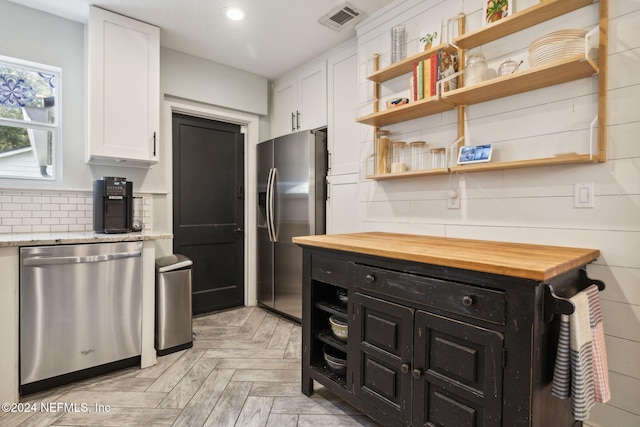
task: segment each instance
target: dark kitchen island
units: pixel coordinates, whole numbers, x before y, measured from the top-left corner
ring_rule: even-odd
[[[586,265],[600,256],[599,250],[374,232],[366,233],[297,237],[292,240],[303,247],[303,319],[302,392],[310,396],[315,380],[384,426],[418,425],[441,426],[575,426],[569,401],[551,397],[551,382],[555,357],[560,312],[566,311],[566,299],[589,285],[603,283],[587,278]],[[331,334],[330,316],[345,318],[348,324],[348,337],[345,343]],[[346,360],[346,371],[329,366],[324,356],[325,350]],[[347,292],[348,304],[341,304],[338,290]]]

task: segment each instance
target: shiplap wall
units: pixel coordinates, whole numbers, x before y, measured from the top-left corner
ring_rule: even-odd
[[[636,0],[609,0],[608,146],[606,163],[536,168],[381,181],[365,180],[368,158],[372,154],[373,128],[363,125],[360,140],[359,231],[377,230],[505,241],[513,241],[601,249],[601,257],[587,269],[590,276],[606,281],[607,288],[601,295],[613,399],[606,405],[599,404],[592,410],[588,425],[619,427],[640,425],[640,250],[640,113],[637,105],[640,98],[640,3]],[[509,160],[574,151],[585,152],[589,146],[589,125],[597,113],[597,78],[586,78],[581,80],[473,106],[467,108],[467,133],[470,145],[494,142],[496,159]],[[395,2],[382,14],[372,16],[358,27],[359,75],[359,116],[370,112],[374,86],[364,77],[372,71],[372,54],[381,53],[381,67],[389,64],[390,30],[393,25],[406,24],[409,56],[418,52],[418,37],[460,12],[467,14],[467,29],[472,30],[480,26],[482,0],[407,0]],[[507,58],[526,61],[528,45],[533,38],[551,31],[568,28],[593,28],[598,22],[598,3],[473,50],[482,52],[494,70]],[[387,127],[403,141],[426,140],[430,146],[444,146],[456,140],[456,112],[447,112]],[[574,183],[592,183],[595,188],[595,207],[591,209],[574,209]],[[408,96],[408,79],[407,75],[382,84],[382,97]],[[461,209],[446,209],[447,189],[454,187],[461,191]],[[535,4],[537,0],[513,0],[516,11]]]

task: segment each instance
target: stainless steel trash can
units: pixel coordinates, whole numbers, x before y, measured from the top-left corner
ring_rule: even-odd
[[[156,259],[156,300],[155,347],[159,356],[192,347],[193,343],[192,325],[191,272],[192,260],[182,255],[177,254]]]

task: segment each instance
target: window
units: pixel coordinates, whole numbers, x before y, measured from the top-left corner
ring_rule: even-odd
[[[59,99],[61,70],[58,68],[0,56],[0,178],[40,179],[54,180],[57,167],[56,154],[57,145],[60,139],[60,112]]]

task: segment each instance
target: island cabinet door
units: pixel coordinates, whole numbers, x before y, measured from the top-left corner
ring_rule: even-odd
[[[391,303],[355,292],[354,300],[355,326],[349,326],[349,355],[355,354],[354,375],[354,390],[355,394],[388,417],[408,426],[411,421],[411,374],[410,369],[412,354],[413,328],[413,310],[406,307]]]
[[[502,398],[503,337],[501,333],[419,310],[415,316],[414,357],[415,384],[414,393],[414,426],[442,426],[475,427],[501,426]]]

